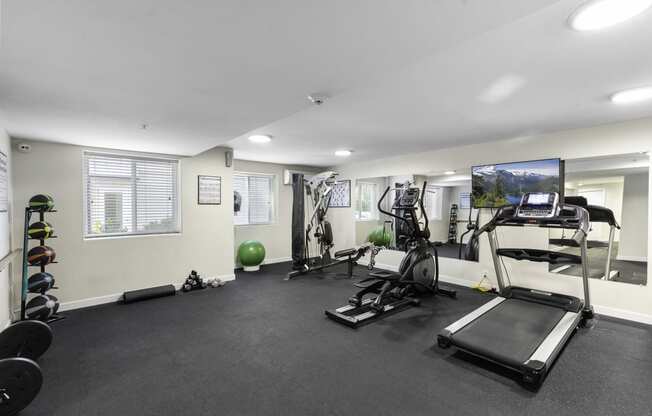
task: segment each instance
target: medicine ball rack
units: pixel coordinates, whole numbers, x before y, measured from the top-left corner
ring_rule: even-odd
[[[29,267],[39,267],[41,272],[45,273],[46,265],[39,264],[33,265],[29,264],[28,258],[29,242],[31,240],[39,241],[41,246],[45,246],[45,240],[50,239],[57,238],[57,235],[49,236],[46,238],[34,239],[30,239],[28,231],[31,223],[32,216],[34,213],[38,213],[40,222],[45,222],[45,212],[51,213],[58,212],[54,210],[47,211],[31,207],[26,207],[25,210],[24,233],[23,246],[23,264],[22,277],[21,300],[21,307],[20,320],[24,320],[28,319],[26,313],[26,308],[29,289],[28,285],[29,273]],[[65,316],[55,313],[46,320],[47,324],[65,319]],[[47,264],[59,263],[57,261],[53,261]]]

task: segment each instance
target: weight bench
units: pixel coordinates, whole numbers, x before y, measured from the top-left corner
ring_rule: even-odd
[[[364,245],[358,248],[341,249],[333,254],[335,261],[314,267],[310,267],[300,270],[296,270],[289,273],[285,280],[289,280],[299,275],[311,272],[320,271],[324,269],[339,265],[347,262],[347,278],[353,278],[353,266],[357,264],[357,261],[367,253],[371,246],[367,245]]]

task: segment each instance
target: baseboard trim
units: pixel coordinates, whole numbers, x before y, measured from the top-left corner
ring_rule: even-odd
[[[290,257],[282,257],[280,258],[266,259],[263,261],[263,265],[273,264],[287,262],[292,261],[292,258]]]
[[[377,268],[390,271],[397,272],[398,272],[398,268],[397,266],[379,263],[375,263],[374,267]],[[360,265],[367,266],[368,262],[357,261]]]
[[[652,325],[652,315],[649,315],[625,310],[603,306],[597,305],[593,305],[596,313],[602,315],[621,319],[645,324]]]
[[[74,301],[64,302],[60,304],[59,311],[66,311],[84,308],[106,304],[111,303],[115,303],[122,299],[123,293],[113,294],[83,299]]]
[[[119,302],[123,298],[123,293],[115,293],[117,294],[112,294],[89,298],[66,302],[61,302],[59,310],[63,312],[73,310],[90,307]],[[235,280],[236,277],[234,273],[223,275],[216,277],[226,282]],[[171,283],[177,291],[181,289],[182,283],[174,282],[176,283]],[[207,277],[207,279],[211,279],[214,277]]]
[[[282,258],[265,259],[261,265],[268,265],[287,262],[293,261],[291,257],[280,257]],[[242,264],[237,264],[236,266],[236,270],[242,270],[243,268]]]
[[[440,274],[439,278],[440,282],[447,283],[470,288],[474,286],[474,282],[469,280],[456,277],[448,275]],[[392,265],[377,263],[375,265],[376,268],[397,272],[399,267]]]
[[[602,315],[616,318],[645,324],[652,325],[652,315],[645,314],[604,306],[594,305],[595,312]],[[60,307],[60,311],[67,311],[112,303],[116,303],[122,299],[123,293],[119,293],[61,303]],[[448,275],[440,275],[440,282],[471,288],[475,284],[471,281]],[[382,269],[388,270],[397,272],[398,267],[389,265],[376,263],[376,267]],[[224,281],[232,281],[236,278],[235,274],[226,274],[218,277]],[[174,283],[175,289],[180,290],[182,283]]]
[[[236,279],[236,276],[233,272],[232,274],[222,275],[218,277],[218,278],[224,282],[232,281]]]
[[[626,261],[639,262],[647,262],[647,257],[643,256],[627,256],[617,255],[616,260]]]
[[[456,277],[447,275],[440,275],[440,279],[439,277],[440,282],[448,283],[453,284],[464,287],[473,288],[474,286],[477,282],[474,282],[469,280]]]

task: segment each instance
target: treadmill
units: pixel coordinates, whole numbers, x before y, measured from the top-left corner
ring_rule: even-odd
[[[619,277],[619,271],[612,269],[612,260],[614,239],[616,230],[622,229],[617,222],[614,214],[612,210],[603,206],[589,205],[585,197],[579,196],[566,196],[564,199],[565,203],[580,206],[586,209],[589,214],[589,219],[591,223],[603,223],[608,224],[610,228],[608,240],[607,242],[587,240],[587,247],[590,251],[593,248],[607,248],[606,260],[603,269],[589,267],[589,277],[604,280],[613,280]],[[557,267],[551,267],[550,273],[561,273],[569,275],[576,275],[581,272],[577,266],[567,265]],[[571,239],[559,238],[561,239],[550,239],[549,243],[555,245],[565,247],[579,247],[575,241]]]
[[[527,387],[538,388],[566,343],[578,327],[593,317],[593,310],[590,304],[587,253],[587,237],[590,227],[589,215],[585,208],[568,204],[560,204],[558,193],[528,193],[523,196],[520,204],[500,208],[491,221],[481,228],[479,232],[487,232],[499,288],[499,296],[450,325],[439,333],[437,339],[438,345],[443,348],[455,347],[466,352],[516,371],[522,375],[522,380]],[[509,285],[505,286],[501,257],[560,265],[569,264],[582,266],[583,299],[571,296]],[[561,252],[526,248],[499,248],[495,228],[504,226],[517,227],[529,226],[575,230],[573,237],[581,249],[581,256]]]

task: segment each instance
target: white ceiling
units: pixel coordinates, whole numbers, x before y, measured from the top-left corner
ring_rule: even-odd
[[[0,60],[0,107],[10,120],[7,128],[12,136],[112,148],[190,155],[220,144],[232,145],[238,158],[328,166],[342,161],[332,155],[335,148],[353,148],[352,161],[652,115],[652,104],[616,109],[605,100],[613,90],[651,83],[649,41],[652,37],[652,12],[628,23],[600,33],[582,34],[568,30],[564,20],[582,0],[465,0],[438,2],[427,0],[283,0],[273,1],[219,0],[174,1],[170,0],[3,0]],[[311,106],[304,96],[313,92],[324,92],[332,97],[321,107]],[[252,131],[275,136],[268,145],[253,145],[245,139]],[[151,126],[147,131],[139,128],[145,122]]]
[[[540,133],[652,116],[652,103],[619,107],[613,105],[608,99],[611,92],[652,83],[652,10],[624,24],[602,32],[580,33],[568,29],[566,19],[582,0],[563,0],[542,10],[449,49],[431,55],[415,63],[334,98],[322,106],[306,110],[255,130],[279,137],[262,158],[269,161],[287,160],[329,164],[343,161],[331,155],[336,148],[351,148],[356,152],[346,162],[370,159],[452,146],[535,135]],[[247,142],[244,136],[231,142],[241,158],[261,158],[259,149]]]

